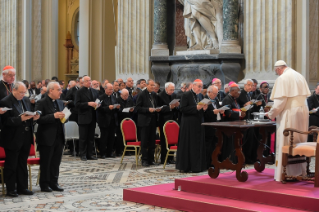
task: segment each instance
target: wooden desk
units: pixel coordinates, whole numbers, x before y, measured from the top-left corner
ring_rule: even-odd
[[[276,126],[275,122],[263,123],[257,124],[247,123],[244,119],[243,121],[223,122],[217,122],[203,123],[202,125],[206,126],[210,126],[216,129],[216,135],[218,138],[218,143],[212,155],[212,164],[214,167],[209,168],[208,173],[211,178],[217,178],[220,172],[220,169],[225,169],[236,170],[236,177],[239,182],[244,182],[248,179],[248,175],[246,171],[241,171],[243,167],[245,161],[245,157],[241,149],[240,143],[243,136],[243,132],[249,128],[258,127],[260,128],[260,134],[262,135],[262,139],[259,146],[257,150],[257,160],[254,165],[255,171],[262,172],[265,168],[265,164],[271,162],[274,164],[275,160],[274,154],[263,156],[264,146],[267,142],[268,134],[276,131]],[[227,137],[234,136],[233,140],[236,153],[235,153],[238,158],[238,164],[233,164],[228,158],[221,162],[218,159],[218,155],[221,154],[221,150],[223,143],[223,132]]]

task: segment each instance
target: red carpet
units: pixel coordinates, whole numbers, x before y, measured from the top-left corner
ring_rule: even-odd
[[[249,177],[247,181],[243,183],[237,181],[235,177],[235,173],[231,173],[220,174],[217,179],[212,179],[207,175],[196,177],[192,177],[180,179],[176,179],[175,183],[137,188],[129,189],[125,189],[123,193],[123,200],[129,201],[186,211],[284,211],[319,211],[319,188],[314,188],[313,182],[300,182],[283,184],[273,180],[274,169],[265,169],[263,173],[259,173],[254,170],[247,170]],[[176,191],[180,185],[182,191]]]

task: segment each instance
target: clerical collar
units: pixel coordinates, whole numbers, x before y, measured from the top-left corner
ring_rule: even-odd
[[[230,95],[232,94],[228,94],[231,98],[235,100],[236,99],[232,96]]]
[[[191,91],[194,95],[197,95],[193,90],[192,88]]]
[[[57,100],[54,100],[50,97],[48,96],[50,95],[47,95],[50,100],[50,101],[55,102]]]
[[[8,83],[2,79],[3,83],[6,83],[4,84],[9,85],[9,83]],[[11,85],[11,84],[10,83],[10,85]]]

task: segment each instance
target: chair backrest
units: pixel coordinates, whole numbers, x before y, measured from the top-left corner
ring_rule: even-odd
[[[170,120],[166,122],[163,127],[163,131],[164,133],[167,146],[168,149],[168,145],[176,145],[178,142],[179,132],[179,128],[180,128],[178,124],[174,121],[172,120]]]
[[[5,152],[3,147],[0,147],[0,159],[2,159],[6,158]]]
[[[36,148],[35,135],[33,138],[33,143],[31,145],[30,149],[29,156],[33,156],[37,157]]]
[[[78,139],[79,137],[79,129],[77,123],[73,121],[69,121],[64,124],[65,128],[65,139]]]
[[[122,120],[121,125],[121,130],[123,138],[123,142],[125,146],[127,141],[137,142],[136,130],[136,126],[134,121],[133,120],[129,118],[126,118]]]

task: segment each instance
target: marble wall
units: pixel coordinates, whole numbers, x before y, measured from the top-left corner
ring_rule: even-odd
[[[118,0],[118,28],[116,52],[116,78],[123,78],[124,80],[131,76],[136,81],[137,79],[150,77],[150,65],[149,58],[152,46],[153,22],[153,1],[147,0],[136,0],[132,1],[122,0]]]
[[[276,61],[280,59],[285,60],[290,67],[294,67],[295,63],[295,59],[294,54],[295,50],[295,24],[294,20],[295,16],[295,0],[263,0],[259,1],[253,0],[244,0],[244,51],[246,63],[244,72],[245,74],[245,79],[254,78],[258,80],[265,80],[272,84],[274,83],[277,77],[274,71],[273,66]]]
[[[309,44],[310,42],[309,49],[309,59],[310,57],[309,64],[309,71],[310,81],[315,81],[315,83],[317,82],[318,78],[318,31],[318,0],[309,0]]]

